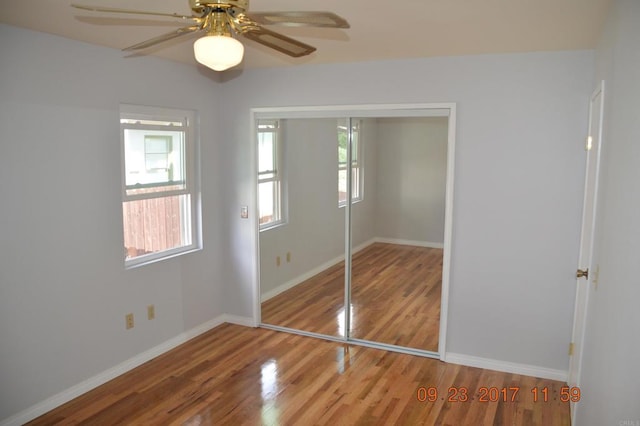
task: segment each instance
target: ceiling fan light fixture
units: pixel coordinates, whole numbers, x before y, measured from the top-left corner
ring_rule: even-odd
[[[200,63],[216,71],[223,71],[237,65],[242,61],[244,52],[244,46],[240,42],[229,35],[218,34],[218,35],[211,34],[200,38],[194,42],[194,51],[195,59]]]
[[[170,17],[190,21],[189,25],[124,48],[123,51],[139,51],[168,41],[186,37],[194,33],[205,32],[205,36],[195,41],[193,45],[195,58],[198,62],[216,71],[224,71],[239,64],[243,60],[244,46],[231,35],[239,35],[289,56],[296,58],[313,53],[317,48],[266,28],[261,25],[281,25],[299,27],[349,28],[348,22],[339,16],[329,12],[308,11],[304,12],[265,12],[254,14],[247,14],[249,0],[189,0],[192,15],[115,8],[111,7],[91,6],[76,4],[70,4],[74,8],[96,12],[101,12]]]

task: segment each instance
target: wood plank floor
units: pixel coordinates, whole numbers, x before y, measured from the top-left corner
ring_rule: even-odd
[[[269,330],[224,324],[34,420],[30,425],[263,425],[451,425],[459,426],[474,425],[569,425],[569,406],[557,398],[564,383],[443,363],[437,360],[333,342]],[[549,400],[534,402],[533,390],[547,387]],[[487,393],[488,402],[479,401],[482,387],[497,389],[493,394]],[[502,394],[502,389],[507,389],[505,402]],[[430,402],[426,394],[437,396]],[[466,389],[467,401],[462,397]]]
[[[355,338],[432,351],[437,351],[439,326],[442,274],[442,249],[380,243],[375,243],[355,254],[352,263],[352,297],[351,336]],[[336,336],[344,337],[344,264],[343,262],[262,303],[262,323]]]

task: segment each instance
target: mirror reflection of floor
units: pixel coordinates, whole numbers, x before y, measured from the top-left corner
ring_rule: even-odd
[[[352,265],[352,290],[351,337],[437,352],[440,311],[442,270],[442,249],[382,243],[374,243],[354,255]],[[336,336],[344,336],[344,262],[341,262],[294,287],[262,303],[262,322],[306,331]]]

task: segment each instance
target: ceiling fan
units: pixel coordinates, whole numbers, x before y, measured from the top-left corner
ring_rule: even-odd
[[[125,51],[141,50],[172,39],[199,32],[205,32],[204,36],[194,42],[194,54],[197,61],[217,71],[222,71],[241,63],[244,52],[244,46],[232,36],[232,32],[293,57],[301,57],[314,52],[316,48],[279,33],[266,29],[261,25],[303,26],[337,28],[349,28],[348,22],[336,14],[329,12],[270,12],[248,13],[249,0],[189,0],[190,8],[194,11],[191,16],[174,13],[167,13],[131,10],[116,8],[71,4],[75,8],[91,11],[172,17],[186,21],[191,21],[189,25],[131,46],[124,48]]]

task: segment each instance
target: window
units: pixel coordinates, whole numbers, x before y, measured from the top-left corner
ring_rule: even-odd
[[[198,210],[195,163],[196,141],[194,132],[195,112],[126,105],[121,105],[120,116],[123,171],[123,221],[125,266],[130,267],[144,264],[199,248]]]
[[[284,223],[283,206],[283,183],[280,157],[281,151],[280,124],[278,120],[258,120],[257,125],[258,165],[258,189],[259,219],[260,229],[267,229]]]
[[[169,155],[171,152],[171,147],[173,138],[170,136],[158,136],[146,135],[144,139],[145,143],[145,161],[147,173],[160,172],[165,172],[169,170]]]
[[[363,167],[362,154],[362,142],[360,136],[360,122],[356,120],[352,120],[352,169],[352,202],[362,201],[363,187],[362,171]],[[338,196],[339,206],[345,206],[347,197],[347,161],[348,130],[347,126],[339,124],[338,129]]]

